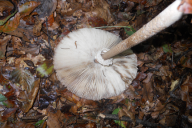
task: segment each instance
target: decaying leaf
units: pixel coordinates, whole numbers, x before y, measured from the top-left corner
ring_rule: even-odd
[[[13,12],[14,6],[10,1],[6,0],[0,0],[0,25],[4,25],[9,18],[13,16],[14,16],[17,11],[15,8],[15,12],[11,13],[12,10]]]
[[[30,1],[31,2],[27,2],[20,6],[19,9],[20,16],[23,17],[29,15],[35,8],[41,4],[40,2]]]
[[[172,82],[170,91],[172,91],[179,82],[179,79],[176,80]]]
[[[125,124],[124,126],[124,121],[116,120],[113,121],[118,124],[120,126],[124,128],[126,128]],[[116,108],[112,113],[112,114],[116,114],[117,115],[121,109],[122,108]]]
[[[11,37],[9,34],[8,36],[6,36],[2,39],[0,39],[0,59],[4,59],[5,57],[6,47],[8,42],[10,41]]]
[[[1,114],[0,121],[0,127],[4,128],[19,127],[29,127],[34,128],[35,122],[37,127],[58,127],[82,127],[95,128],[96,124],[105,127],[131,127],[135,128],[150,127],[146,125],[155,123],[165,125],[160,127],[173,127],[178,126],[189,127],[192,119],[191,113],[192,105],[191,98],[192,88],[191,67],[192,69],[191,32],[190,15],[186,15],[179,21],[171,27],[147,40],[146,42],[132,48],[137,54],[138,60],[138,75],[126,91],[118,96],[97,101],[87,100],[79,97],[65,89],[63,85],[59,83],[53,69],[52,58],[49,48],[48,38],[51,39],[51,50],[55,48],[62,37],[79,28],[90,27],[96,27],[114,33],[124,39],[135,32],[137,30],[173,1],[151,0],[46,0],[36,0],[28,2],[24,1],[12,0],[10,5],[10,0],[0,0],[0,110]],[[131,118],[132,122],[118,120],[106,119],[102,120],[97,118],[98,113],[109,113],[118,114],[120,119],[124,116]],[[186,14],[191,13],[191,0],[183,0],[178,9]],[[48,17],[48,34],[45,20]],[[14,8],[13,4],[19,9],[18,12]],[[139,120],[143,120],[139,123],[133,124]],[[8,3],[6,9],[4,3]],[[64,34],[58,38],[60,33]],[[42,118],[45,114],[47,118]],[[142,121],[147,121],[143,125]],[[181,86],[177,87],[178,83]]]
[[[63,128],[65,125],[63,121],[64,119],[64,114],[60,112],[62,111],[58,110],[57,111],[56,113],[51,110],[51,108],[50,108],[46,111],[48,112],[48,116],[47,114],[48,118],[47,123],[48,127],[53,128]]]
[[[44,20],[38,20],[35,22],[35,26],[33,28],[33,34],[36,36],[40,36],[41,35],[41,31]]]
[[[0,102],[7,100],[7,99],[4,95],[0,94]]]
[[[172,53],[173,51],[171,49],[170,45],[166,44],[161,47],[163,47],[163,51],[166,53],[169,53],[167,52]]]
[[[25,121],[20,121],[16,122],[12,124],[7,124],[6,123],[5,128],[14,128],[12,127],[19,128],[35,128],[35,126],[33,124],[24,122]]]
[[[30,92],[26,95],[25,95],[27,98],[24,103],[23,101],[22,104],[23,104],[21,110],[22,108],[22,111],[26,113],[27,112],[28,112],[33,105],[34,102],[38,93],[39,89],[39,87],[40,79],[39,79],[34,82],[34,86],[31,91],[32,92]]]
[[[12,71],[11,75],[13,80],[17,83],[19,83],[23,90],[26,90],[27,92],[31,92],[33,88],[35,80],[33,76],[30,71],[27,70],[22,68],[18,68],[20,69],[16,69]]]
[[[20,19],[21,17],[19,13],[17,13],[13,19],[12,19],[7,22],[5,22],[7,23],[2,26],[0,26],[0,32],[7,32],[14,31],[19,25]]]
[[[40,77],[47,77],[52,74],[54,69],[53,70],[53,65],[52,61],[49,61],[47,60],[42,63],[44,64],[42,64],[37,67],[37,71]]]
[[[10,108],[6,109],[3,113],[1,117],[1,119],[3,122],[7,120],[10,116],[14,116],[12,115],[16,112],[17,108]]]
[[[4,11],[8,13],[9,12],[13,9],[14,9],[14,5],[9,1],[4,0],[0,0],[0,16],[4,16],[3,13]]]
[[[32,2],[27,2],[19,7],[19,12],[15,15],[13,19],[8,21],[7,23],[2,26],[0,26],[0,32],[9,32],[13,31],[19,26],[20,22],[20,18],[30,14],[40,3],[35,2],[31,1]]]

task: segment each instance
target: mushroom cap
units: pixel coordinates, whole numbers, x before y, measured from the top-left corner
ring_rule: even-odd
[[[84,28],[70,33],[62,39],[58,45],[55,50],[54,61],[53,61],[57,76],[61,83],[69,89],[73,93],[80,97],[87,99],[95,100],[99,100],[105,98],[109,98],[113,96],[116,96],[120,94],[131,84],[132,80],[136,77],[137,71],[137,58],[135,54],[130,54],[126,56],[116,57],[113,60],[113,64],[110,66],[104,66],[99,63],[94,62],[95,57],[98,52],[105,48],[110,49],[121,41],[121,38],[109,32],[97,29],[91,28]]]

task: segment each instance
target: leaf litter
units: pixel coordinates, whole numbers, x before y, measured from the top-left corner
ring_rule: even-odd
[[[55,72],[53,68],[52,52],[61,38],[60,35],[65,36],[70,32],[80,28],[91,27],[97,27],[100,29],[106,30],[120,36],[124,39],[131,35],[160,12],[173,1],[159,0],[82,0],[50,0],[46,2],[42,0],[21,0],[23,1],[12,0],[11,3],[8,1],[1,4],[0,17],[0,76],[0,111],[1,115],[0,122],[0,127],[4,128],[15,127],[28,127],[32,128],[37,127],[55,127],[59,128],[68,127],[86,127],[90,128],[99,127],[131,127],[135,128],[150,127],[192,127],[192,69],[192,45],[191,41],[192,28],[191,15],[185,15],[180,21],[141,44],[132,48],[137,55],[138,59],[138,72],[137,76],[128,89],[121,95],[98,101],[94,101],[83,99],[65,89],[57,79]],[[183,0],[182,4],[178,8],[185,13],[191,13],[191,9],[192,5],[190,0]],[[14,11],[14,4],[18,7],[18,12]]]

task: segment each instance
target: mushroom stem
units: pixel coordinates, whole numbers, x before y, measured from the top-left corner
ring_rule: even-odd
[[[181,1],[182,0],[177,0],[170,5],[158,15],[153,19],[145,25],[135,33],[112,48],[107,52],[102,55],[103,59],[105,60],[110,58],[132,47],[142,42],[147,39],[156,34],[162,30],[168,27],[172,24],[176,22],[176,21],[180,19],[183,13],[178,11],[177,8],[180,5]]]

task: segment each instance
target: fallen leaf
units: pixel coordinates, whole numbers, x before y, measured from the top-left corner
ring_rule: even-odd
[[[48,116],[47,125],[48,127],[53,128],[61,128],[65,127],[65,125],[63,121],[65,118],[64,119],[64,114],[60,112],[62,111],[58,110],[57,111],[55,114],[51,109],[52,108],[48,108],[47,113],[48,111],[48,115],[46,116]]]
[[[0,25],[2,25],[8,21],[6,20],[10,20],[8,19],[13,16],[17,11],[15,9],[15,12],[11,13],[11,12],[14,8],[14,6],[10,1],[0,0],[0,16],[1,20],[0,21]]]
[[[183,67],[191,68],[192,70],[192,61],[191,57],[182,57],[180,60],[181,63]]]
[[[21,108],[21,109],[24,113],[28,112],[31,107],[32,107],[38,93],[39,89],[39,87],[40,79],[39,79],[34,82],[34,86],[31,91],[31,92],[28,93],[28,95],[24,95],[28,98],[27,99],[26,101],[21,104],[23,104]]]
[[[147,76],[147,78],[142,81],[146,84],[149,83],[153,75],[153,73],[148,73]]]
[[[0,94],[0,102],[2,102],[8,99],[4,96],[5,95]]]
[[[14,6],[10,1],[0,0],[0,16],[6,16],[3,14],[4,10],[7,14],[8,13],[13,10],[11,9],[14,9]]]
[[[107,25],[107,22],[103,19],[99,17],[89,17],[88,20],[88,24],[89,22],[90,26],[94,27],[105,26]]]
[[[50,27],[52,26],[54,22],[54,18],[53,13],[48,17],[47,21],[44,22],[47,22],[49,28]],[[44,23],[43,26],[46,27],[46,23]]]
[[[27,2],[23,4],[20,6],[19,7],[19,12],[21,17],[23,17],[29,15],[35,8],[41,4],[42,3],[34,1],[30,1],[28,2]]]
[[[173,52],[170,45],[166,44],[165,44],[161,47],[163,47],[163,51],[166,53],[173,53]]]
[[[184,85],[182,86],[181,87],[181,100],[186,101],[190,100],[189,99],[189,87]]]
[[[34,25],[35,23],[35,17],[33,17],[38,15],[38,13],[37,12],[33,12],[29,15],[25,16],[22,18],[26,23],[26,25]]]
[[[28,93],[32,91],[34,84],[35,80],[33,76],[30,71],[27,70],[22,68],[18,68],[20,69],[14,69],[11,74],[12,78],[15,82],[20,84],[22,87],[22,89],[26,90]]]
[[[12,127],[17,128],[35,128],[35,126],[34,125],[30,123],[26,123],[23,121],[17,121],[17,122],[10,124],[10,123],[5,126],[5,128],[14,128]]]
[[[22,28],[16,28],[15,30],[11,31],[4,32],[4,33],[12,35],[18,37],[22,38],[24,41],[29,42],[30,42],[30,41],[26,35],[25,36],[24,32]]]
[[[5,121],[16,112],[17,108],[9,108],[5,110],[2,115],[1,118],[3,122]]]
[[[41,31],[44,20],[36,20],[35,24],[33,28],[33,34],[36,36],[40,36],[41,35]]]
[[[176,80],[172,82],[170,91],[172,91],[179,82],[179,79]]]
[[[146,102],[148,99],[150,103],[151,101],[152,103],[154,94],[153,93],[152,82],[147,82],[149,83],[145,83],[144,82],[142,91],[143,97],[143,98]]]
[[[119,111],[122,109],[120,108],[115,108],[117,109],[113,110],[112,114],[118,115],[117,114],[121,117],[123,116],[122,113],[122,112]],[[124,121],[114,120],[114,122],[121,126],[121,127],[126,128],[125,124],[124,126]],[[120,112],[120,114],[118,113]]]
[[[5,54],[8,41],[9,42],[11,38],[11,36],[9,35],[7,36],[6,36],[2,39],[0,39],[0,59],[4,59],[5,58]]]
[[[151,117],[154,119],[158,118],[159,114],[158,110],[157,112],[153,112],[151,113]]]
[[[9,32],[13,31],[18,27],[20,23],[20,19],[21,17],[19,13],[15,13],[17,14],[12,18],[14,19],[11,19],[8,21],[2,26],[0,26],[0,32]]]
[[[53,73],[54,69],[53,70],[53,65],[52,61],[47,60],[42,63],[44,64],[39,65],[37,68],[37,72],[40,77],[47,77]]]

